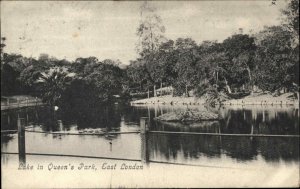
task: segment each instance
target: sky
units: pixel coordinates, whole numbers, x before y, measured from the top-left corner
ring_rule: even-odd
[[[28,57],[39,57],[40,54],[45,53],[60,59],[64,58],[71,61],[79,57],[83,57],[96,56],[99,60],[110,59],[119,60],[124,64],[129,64],[129,61],[138,57],[135,47],[138,40],[136,30],[140,22],[140,7],[143,1],[0,1],[1,5],[1,37],[7,37],[6,43],[5,52],[21,54]],[[220,42],[227,38],[231,35],[238,32],[239,28],[243,28],[244,33],[254,33],[262,30],[264,26],[276,25],[280,24],[280,10],[286,6],[287,2],[284,0],[275,0],[277,5],[272,5],[272,0],[260,1],[259,0],[247,1],[238,0],[232,1],[153,1],[149,3],[157,9],[156,13],[160,16],[166,29],[165,36],[166,38],[175,40],[180,37],[190,37],[195,40],[198,44],[205,40],[216,40]]]

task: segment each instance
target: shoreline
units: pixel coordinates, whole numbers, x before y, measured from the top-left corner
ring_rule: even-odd
[[[265,94],[251,95],[238,99],[231,99],[218,103],[221,105],[293,105],[299,107],[299,100],[290,98],[291,95],[294,95],[291,93],[285,93],[281,95],[276,97],[274,97],[269,94]],[[131,105],[136,105],[157,104],[167,104],[174,105],[178,104],[185,105],[202,105],[206,104],[206,99],[204,98],[188,97],[173,97],[170,95],[165,95],[167,96],[154,97],[143,99],[135,100],[130,102]]]
[[[186,105],[184,104],[197,105],[201,105],[205,103],[206,102],[205,99],[201,98],[189,97],[173,97],[170,95],[164,95],[166,96],[152,97],[143,99],[135,100],[130,102],[131,105],[140,104],[169,104],[173,105],[180,104]]]

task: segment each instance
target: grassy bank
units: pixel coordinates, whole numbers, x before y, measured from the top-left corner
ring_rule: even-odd
[[[234,99],[228,100],[222,103],[222,104],[229,105],[295,105],[299,106],[299,99],[292,93],[285,93],[283,94],[275,97],[270,94],[256,94],[250,95],[240,99]]]
[[[172,105],[181,104],[189,104],[198,105],[203,104],[205,103],[205,99],[198,98],[192,97],[173,97],[170,95],[166,95],[164,96],[154,97],[137,100],[131,102],[131,104],[174,104]]]
[[[259,93],[261,94],[255,94],[251,95],[238,99],[230,99],[223,102],[221,102],[221,104],[228,105],[294,105],[299,106],[299,101],[295,96],[293,93],[286,93],[275,97],[270,94],[263,94]],[[206,103],[206,99],[204,98],[188,97],[173,97],[170,95],[165,95],[167,96],[155,97],[154,97],[143,99],[132,101],[131,104],[170,104],[174,105],[179,104],[201,105]]]

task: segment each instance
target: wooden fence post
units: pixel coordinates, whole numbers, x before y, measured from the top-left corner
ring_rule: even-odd
[[[25,144],[25,129],[24,118],[18,118],[17,124],[18,128],[18,142],[19,158],[19,166],[22,167],[27,166],[25,165],[26,163],[26,157],[25,153],[26,155]]]
[[[28,126],[29,122],[29,118],[28,113],[26,108],[26,123]]]
[[[9,111],[7,115],[8,126],[10,126],[10,118]]]
[[[140,120],[140,124],[141,140],[141,159],[142,163],[146,163],[146,165],[149,161],[148,143],[148,138],[147,140],[148,132],[148,123],[147,119],[149,119],[146,117],[141,117]]]

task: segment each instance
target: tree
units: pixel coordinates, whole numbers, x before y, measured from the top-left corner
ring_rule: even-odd
[[[244,86],[244,84],[249,83],[252,89],[253,84],[252,77],[252,70],[255,68],[254,61],[256,47],[255,43],[254,38],[244,34],[236,34],[224,40],[222,44],[225,53],[229,60],[228,64],[223,64],[223,69],[227,71],[227,75],[229,84],[238,87]]]
[[[287,29],[290,33],[291,45],[292,50],[291,51],[291,56],[297,63],[296,63],[291,67],[292,71],[293,73],[294,71],[293,85],[297,88],[299,87],[299,0],[290,0],[286,8],[282,10],[283,17],[282,22],[283,27]],[[297,89],[298,94],[299,97],[299,89]]]
[[[293,82],[299,83],[299,67],[298,63],[299,59],[296,54],[297,49],[292,49],[292,42],[290,39],[290,33],[280,26],[274,26],[272,27],[268,27],[260,33],[261,38],[257,41],[258,47],[256,54],[256,60],[257,66],[255,70],[255,80],[259,87],[264,90],[273,92],[282,88],[287,89],[293,88]]]
[[[160,86],[162,87],[162,83],[165,75],[164,72],[163,66],[163,62],[160,61],[159,52],[157,52],[157,53],[145,56],[145,58],[147,61],[145,62],[146,72],[148,76],[148,81],[150,81],[154,86],[154,96],[156,96],[156,84],[160,83],[161,84]]]
[[[71,66],[71,71],[76,73],[81,76],[85,76],[87,73],[91,72],[91,70],[87,70],[87,65],[95,65],[99,62],[97,58],[96,57],[80,58],[82,57],[78,58],[77,58],[73,64]]]
[[[165,39],[164,35],[165,29],[165,27],[163,26],[161,18],[155,13],[156,9],[155,8],[150,6],[148,2],[144,2],[140,8],[141,10],[140,14],[141,18],[140,23],[137,29],[137,34],[139,38],[139,40],[136,46],[137,51],[141,57],[145,62],[147,70],[146,71],[148,80],[147,83],[151,83],[153,84],[154,92],[154,96],[156,96],[156,79],[155,75],[153,71],[155,67],[155,65],[150,65],[155,62],[155,53],[157,52],[160,45]]]
[[[5,45],[6,47],[5,40],[6,42],[6,37],[1,37],[0,49],[1,59],[1,64],[3,64],[2,59],[3,61],[4,49]]]
[[[177,57],[175,51],[175,42],[172,40],[168,40],[160,45],[159,50],[156,57],[156,61],[158,65],[158,69],[159,74],[158,79],[159,80],[161,84],[161,89],[162,87],[163,82],[167,85],[173,85],[177,77],[178,77],[176,72],[175,67],[177,61]]]
[[[28,94],[30,94],[36,96],[41,92],[41,87],[39,83],[37,83],[37,81],[42,75],[42,73],[47,72],[49,71],[51,67],[54,67],[54,64],[48,59],[48,55],[42,55],[43,58],[40,58],[37,60],[33,58],[29,58],[28,61],[25,66],[20,73],[20,75],[18,79],[21,83],[23,93]]]
[[[1,95],[8,95],[17,94],[19,91],[20,85],[17,79],[20,73],[13,68],[13,67],[8,64],[5,64],[1,65]]]
[[[192,87],[196,81],[196,72],[195,65],[196,63],[195,54],[197,46],[196,42],[190,38],[178,38],[175,43],[175,49],[177,56],[177,61],[175,67],[178,77],[175,83],[174,87],[177,94],[181,94],[186,93],[184,94],[188,96],[188,91],[189,87]]]
[[[1,68],[1,88],[2,94],[18,94],[22,91],[21,84],[20,79],[19,81],[20,74],[29,64],[30,60],[27,58],[17,54],[10,54],[4,53],[2,58],[1,61],[2,61]]]
[[[68,72],[67,72],[60,68],[52,68],[48,71],[43,73],[42,72],[40,77],[39,78],[39,82],[43,83],[42,84],[42,92],[41,96],[43,101],[52,106],[58,105],[60,99],[68,83]]]
[[[299,46],[299,0],[290,0],[286,8],[282,10],[283,17],[282,19],[282,23],[283,27],[287,29],[290,33],[291,31],[291,39],[294,47],[296,47],[298,43]]]
[[[87,75],[84,79],[87,83],[92,84],[96,88],[93,90],[97,91],[99,100],[102,102],[110,102],[112,98],[113,95],[120,94],[122,91],[122,85],[123,71],[117,66],[109,64],[105,64],[101,63],[94,67],[93,71]]]
[[[196,86],[196,93],[199,97],[206,93],[209,88],[216,88],[216,90],[222,90],[224,86],[230,94],[231,90],[228,84],[226,79],[228,72],[223,68],[229,61],[227,57],[220,44],[215,41],[204,41],[199,47],[197,56],[198,56],[196,65],[197,73],[197,77],[198,83]]]
[[[145,66],[142,64],[140,59],[138,59],[134,61],[131,61],[129,66],[128,66],[126,70],[127,74],[131,81],[131,83],[130,81],[132,87],[136,87],[136,85],[138,86],[140,91],[144,90],[143,89],[143,82],[144,84],[146,79],[145,76]]]
[[[136,47],[138,53],[143,57],[152,53],[155,51],[157,51],[160,44],[164,39],[165,27],[163,26],[161,18],[155,13],[156,9],[153,7],[151,7],[147,1],[145,1],[140,8],[141,10],[140,14],[141,18],[139,26],[137,29],[137,34],[139,38],[139,40]]]

